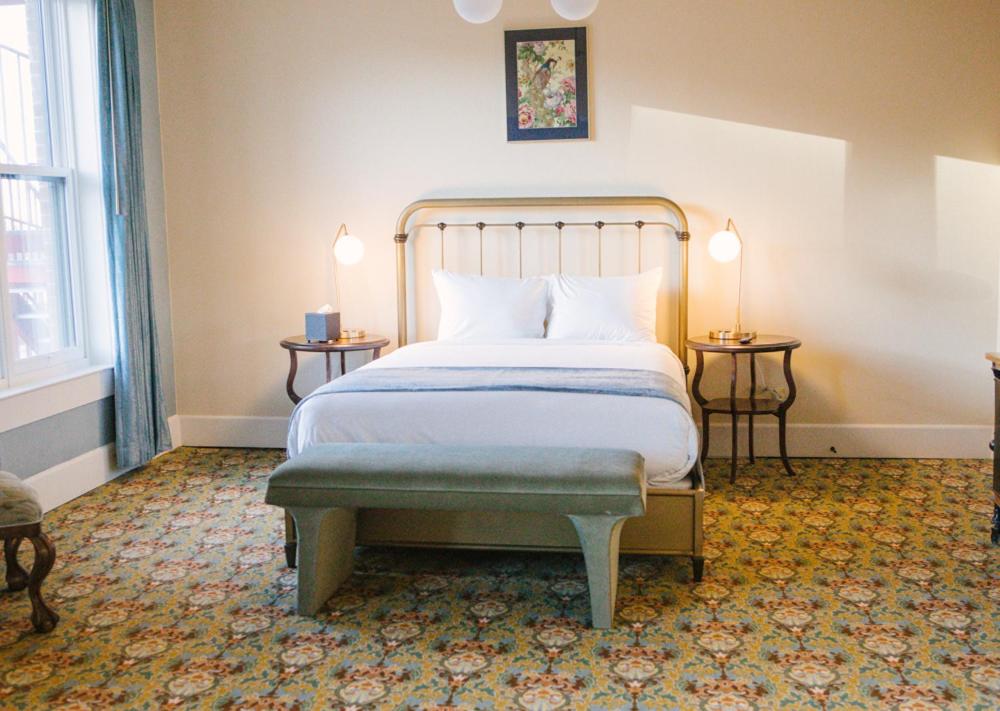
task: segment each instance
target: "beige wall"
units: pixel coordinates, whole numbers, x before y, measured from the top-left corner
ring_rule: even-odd
[[[913,425],[914,437],[925,437],[924,425],[972,425],[976,443],[990,417],[990,384],[982,353],[997,346],[1000,176],[1000,4],[993,2],[675,2],[607,0],[585,24],[589,27],[593,137],[591,141],[507,144],[504,125],[503,29],[560,25],[546,0],[507,0],[499,19],[479,27],[456,17],[449,1],[158,0],[155,9],[178,406],[181,415],[284,416],[291,410],[283,391],[286,360],[276,341],[301,329],[302,313],[327,299],[325,258],[336,226],[343,220],[367,243],[365,261],[342,275],[347,318],[384,334],[396,333],[391,235],[398,210],[417,197],[464,194],[664,193],[690,210],[694,235],[692,334],[730,321],[732,268],[709,263],[703,243],[732,214],[748,242],[744,321],[762,330],[800,335],[806,346],[795,356],[801,389],[793,421],[823,425]],[[907,428],[890,427],[870,435],[891,438]],[[309,364],[306,381],[318,383],[319,363]]]
[[[169,269],[163,179],[163,169],[159,122],[154,5],[153,0],[139,0],[135,5],[138,29],[140,65],[140,85],[142,112],[143,157],[146,193],[146,205],[150,242],[150,256],[155,314],[163,380],[162,384],[167,416],[177,414],[174,370],[172,328],[170,304]]]

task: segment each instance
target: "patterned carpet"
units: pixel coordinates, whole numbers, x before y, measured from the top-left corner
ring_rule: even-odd
[[[261,503],[266,476],[282,455],[275,451],[180,449],[49,514],[46,524],[56,539],[59,559],[45,589],[62,618],[56,631],[45,637],[30,633],[25,594],[0,594],[0,709],[197,708],[236,709],[749,709],[792,708],[995,709],[1000,707],[1000,551],[988,544],[988,461],[800,460],[798,479],[785,478],[775,460],[761,460],[730,487],[724,460],[710,463],[706,509],[707,569],[705,582],[692,585],[688,561],[634,557],[624,558],[616,628],[598,633],[585,627],[588,611],[583,560],[571,555],[362,550],[356,573],[317,620],[291,615],[296,579],[283,565],[280,513]]]

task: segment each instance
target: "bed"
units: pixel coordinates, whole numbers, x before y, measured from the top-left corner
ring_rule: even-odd
[[[316,390],[298,405],[289,423],[288,452],[291,458],[316,443],[363,442],[624,448],[638,451],[646,459],[647,515],[629,520],[622,531],[621,550],[630,553],[691,556],[699,578],[702,564],[702,511],[704,484],[698,456],[698,433],[686,394],[687,262],[687,225],[683,211],[672,201],[658,197],[583,197],[579,198],[499,198],[420,201],[405,208],[396,230],[399,349],[360,368],[370,376],[413,373],[442,369],[503,369],[509,373],[538,368],[556,373],[578,369],[609,369],[655,373],[670,381],[678,395],[672,399],[594,392],[555,391],[543,388],[345,391],[336,380]],[[506,228],[516,234],[517,274],[524,272],[524,240],[531,229],[556,231],[558,268],[561,272],[571,228],[596,230],[597,273],[605,270],[603,240],[637,231],[635,269],[642,270],[643,232],[658,227],[676,238],[677,279],[673,303],[663,305],[676,351],[662,343],[525,338],[483,341],[429,340],[408,343],[415,325],[410,305],[421,259],[413,254],[411,238],[423,230],[438,233],[440,243],[431,250],[445,266],[446,229],[463,228],[479,241],[479,271],[485,273],[486,233]],[[414,511],[371,509],[358,513],[358,545],[378,545],[561,550],[579,548],[576,533],[564,517],[525,513]],[[422,211],[438,215],[457,209],[464,215],[478,209],[494,211],[493,220],[410,223]],[[572,219],[503,220],[495,211],[516,215],[554,209],[571,211]],[[642,210],[648,219],[589,219],[580,214],[606,210]]]

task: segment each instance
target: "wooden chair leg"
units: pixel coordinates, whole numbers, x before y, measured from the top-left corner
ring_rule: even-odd
[[[50,632],[56,625],[59,620],[58,614],[47,605],[41,595],[41,586],[54,565],[56,552],[54,544],[45,533],[41,533],[30,538],[35,550],[35,561],[28,579],[28,593],[32,606],[31,620],[37,632]]]
[[[28,584],[28,574],[20,565],[17,558],[17,552],[23,539],[19,537],[4,539],[4,551],[6,566],[6,582],[9,590],[14,591],[18,591],[24,589]]]

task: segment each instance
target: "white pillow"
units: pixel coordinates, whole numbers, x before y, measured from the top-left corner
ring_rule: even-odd
[[[663,269],[658,268],[635,275],[612,277],[587,277],[564,275],[550,276],[551,311],[546,334],[546,338],[618,341],[656,341],[656,304]]]
[[[548,282],[542,277],[519,279],[460,274],[435,269],[431,273],[440,304],[438,340],[484,340],[518,338],[544,338],[547,306]]]

